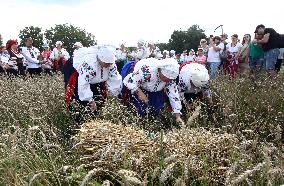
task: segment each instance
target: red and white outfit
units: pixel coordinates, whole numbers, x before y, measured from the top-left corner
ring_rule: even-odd
[[[237,73],[238,69],[238,62],[237,55],[238,51],[242,48],[242,44],[240,43],[236,43],[236,45],[234,45],[231,43],[230,43],[226,45],[226,49],[228,53],[229,54],[227,59],[225,63],[224,64],[224,69],[226,73],[230,74],[230,76],[235,77]]]
[[[43,58],[43,62],[42,67],[44,70],[51,70],[53,65],[51,60],[50,59],[51,51],[47,50],[49,51],[43,51],[41,54]]]
[[[57,48],[54,48],[50,56],[51,61],[52,60],[54,67],[56,71],[61,70],[63,69],[60,69],[60,67],[62,63],[62,67],[65,63],[70,57],[69,53],[63,48],[62,47],[59,51]],[[59,63],[61,62],[61,63],[60,65]]]

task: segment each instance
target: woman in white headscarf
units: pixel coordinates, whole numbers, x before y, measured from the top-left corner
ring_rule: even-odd
[[[175,59],[171,58],[160,60],[153,58],[149,58],[138,61],[135,65],[133,72],[129,74],[124,78],[123,83],[131,93],[130,100],[135,106],[138,112],[141,116],[145,115],[147,110],[150,109],[153,115],[158,116],[161,110],[164,106],[164,92],[168,96],[171,106],[177,122],[181,123],[183,122],[180,116],[181,107],[181,103],[175,80],[177,78],[179,71],[179,65]]]
[[[145,41],[143,40],[139,40],[137,43],[138,49],[136,53],[136,56],[137,60],[145,59],[149,57],[150,54],[148,52]]]
[[[50,56],[50,59],[53,61],[54,71],[58,72],[60,70],[62,73],[63,71],[63,67],[65,63],[70,57],[69,53],[63,48],[63,43],[61,41],[57,41],[55,45],[57,46],[53,49],[53,50]]]
[[[181,100],[183,104],[183,112],[187,105],[199,98],[207,98],[210,103],[212,102],[211,96],[211,92],[209,88],[209,75],[208,71],[205,66],[197,63],[188,63],[181,66],[180,69],[178,86]]]
[[[106,97],[106,91],[109,91],[113,96],[117,96],[120,94],[122,86],[122,80],[121,76],[118,72],[115,63],[115,56],[113,51],[107,47],[91,47],[87,48],[80,48],[75,54],[73,60],[73,66],[78,73],[78,95],[79,101],[85,105],[90,105],[91,110],[95,111],[100,108],[103,104]],[[68,92],[68,84],[66,90]]]

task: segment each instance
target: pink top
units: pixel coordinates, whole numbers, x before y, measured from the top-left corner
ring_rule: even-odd
[[[206,59],[207,59],[205,55],[201,55],[203,56],[198,56],[196,57],[195,62],[199,63],[200,64],[205,65],[206,61]]]
[[[47,59],[50,58],[51,52],[52,51],[43,51],[41,54],[43,57]]]

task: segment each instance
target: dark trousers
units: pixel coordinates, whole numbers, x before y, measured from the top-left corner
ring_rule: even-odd
[[[40,76],[42,71],[42,68],[30,68],[27,70],[31,77],[34,77],[36,75]]]
[[[52,71],[52,69],[44,69],[44,74],[47,75],[53,76]]]
[[[25,76],[26,74],[25,69],[26,71],[26,67],[22,64],[24,63],[19,63],[17,64],[18,68],[19,75]]]
[[[6,70],[8,77],[17,76],[18,76],[18,70],[12,69],[8,69]]]
[[[283,60],[284,59],[277,59],[277,61],[275,65],[275,71],[278,72],[280,71]]]
[[[97,111],[93,112],[92,113],[90,109],[86,109],[89,103],[88,101],[80,101],[78,95],[74,95],[72,100],[76,100],[77,104],[75,104],[75,105],[71,103],[69,106],[70,113],[71,113],[74,119],[77,123],[82,123],[89,119],[91,116],[91,118],[99,114],[100,109],[101,110],[105,103],[106,99],[106,89],[105,82],[101,83],[95,84],[90,84],[91,91],[93,92],[93,98],[96,103],[97,109]]]
[[[197,93],[185,93],[184,95],[185,101],[189,104],[193,103],[195,100],[200,99],[203,97],[203,93],[201,92]],[[183,101],[182,104],[182,108],[181,112],[184,114],[185,114],[187,109],[185,104],[184,103]]]
[[[116,64],[118,72],[121,73],[122,69],[124,65],[125,61],[119,60],[115,62],[117,63]]]

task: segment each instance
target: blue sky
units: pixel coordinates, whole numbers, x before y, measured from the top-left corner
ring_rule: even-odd
[[[198,24],[201,28],[205,30],[207,35],[214,34],[220,34],[220,30],[214,33],[214,28],[223,23],[225,32],[229,35],[237,33],[240,37],[247,33],[252,33],[257,25],[262,23],[268,27],[272,27],[280,33],[284,33],[284,24],[280,21],[283,17],[282,4],[280,0],[273,0],[273,4],[263,0],[256,1],[240,0],[236,1],[226,0],[204,0],[200,1],[184,0],[86,0],[0,0],[1,4],[1,14],[7,17],[1,20],[0,34],[4,37],[4,42],[10,39],[16,39],[20,30],[29,25],[38,26],[47,29],[57,24],[69,23],[82,28],[95,35],[99,43],[107,43],[116,44],[124,42],[129,45],[135,45],[139,39],[150,40],[157,42],[167,42],[174,30],[189,28],[192,24]]]

